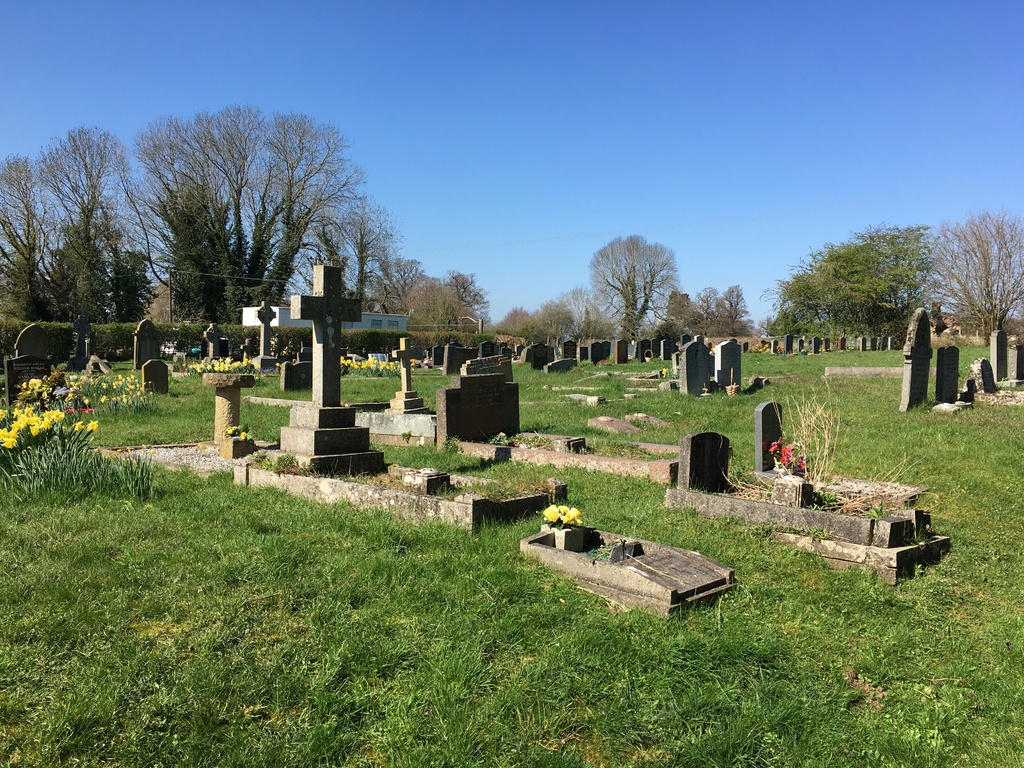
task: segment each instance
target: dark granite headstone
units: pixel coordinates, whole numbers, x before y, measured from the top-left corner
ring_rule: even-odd
[[[859,337],[857,341],[858,350],[862,352],[868,351],[868,339],[865,337]]]
[[[772,444],[782,439],[782,405],[773,401],[761,402],[755,409],[754,416],[754,472],[767,472],[775,468],[775,457],[769,450]]]
[[[144,319],[138,323],[134,334],[133,363],[134,370],[141,370],[143,364],[150,360],[159,359],[159,344],[154,324],[148,319]]]
[[[561,355],[563,359],[576,359],[577,355],[577,343],[572,340],[567,340],[562,343]]]
[[[444,346],[437,345],[430,348],[430,355],[431,365],[434,367],[439,367],[443,366],[444,360]]]
[[[489,357],[497,355],[497,344],[493,341],[483,341],[478,346],[478,352],[477,357]]]
[[[51,374],[51,366],[47,359],[30,355],[21,355],[16,357],[6,358],[4,362],[5,386],[5,396],[7,405],[11,406],[16,402],[18,394],[23,384],[34,378],[44,379]]]
[[[847,342],[845,336],[840,336],[838,340],[837,345],[838,351],[846,351],[847,347]]]
[[[525,347],[520,355],[519,362],[530,367],[534,370],[542,370],[549,360],[549,348],[545,345],[536,343]]]
[[[783,338],[783,354],[788,355],[795,353],[794,336],[790,334],[786,334]]]
[[[810,352],[815,355],[820,354],[822,350],[822,341],[819,337],[813,336],[810,341]]]
[[[659,348],[660,356],[663,361],[671,361],[673,355],[677,350],[677,343],[671,339],[661,339]]]
[[[959,363],[959,349],[953,345],[949,347],[939,347],[936,351],[936,367],[935,400],[939,403],[954,403],[957,399],[959,391],[958,375]]]
[[[591,344],[591,360],[595,365],[604,360],[607,360],[611,355],[611,341],[596,341]]]
[[[611,352],[613,358],[612,362],[617,365],[622,365],[628,363],[628,348],[629,344],[628,340],[623,339],[619,339],[614,341]]]
[[[926,310],[919,307],[915,312],[909,325],[904,349],[903,387],[899,410],[904,411],[926,400],[928,395],[928,383],[932,353],[931,342],[931,328]]]
[[[650,361],[653,357],[652,344],[652,339],[641,339],[637,344],[638,351],[636,355],[636,358],[644,362]]]
[[[462,365],[467,362],[478,357],[477,349],[471,348],[467,348],[454,344],[447,344],[444,349],[444,356],[442,364],[443,373],[450,375],[457,375]]]
[[[33,323],[24,328],[19,334],[15,342],[14,357],[32,357],[47,360],[49,356],[49,341],[45,330],[37,324]]]
[[[564,358],[549,363],[542,367],[545,373],[560,373],[568,371],[577,366],[577,362],[575,358]]]
[[[689,342],[693,341],[693,336],[685,333],[681,335],[677,346],[680,348]]]
[[[459,376],[456,386],[437,390],[436,402],[436,444],[440,447],[449,436],[463,440],[484,441],[502,432],[510,436],[520,432],[518,383],[507,382],[501,374]]]
[[[678,484],[680,488],[697,490],[710,493],[719,493],[727,491],[732,487],[728,477],[729,451],[729,441],[726,436],[712,432],[702,432],[685,434],[680,441]]]
[[[300,350],[297,356],[297,362],[302,363],[308,363],[312,364],[313,356],[313,346],[303,346]]]
[[[155,359],[146,361],[142,366],[141,371],[141,378],[143,389],[148,389],[158,394],[168,394],[168,367],[162,360]]]
[[[303,391],[312,389],[312,361],[306,362],[283,362],[280,367],[280,387],[282,391]]]
[[[577,357],[580,362],[589,361],[591,353],[591,348],[589,344],[580,344],[577,348]]]
[[[714,374],[716,383],[723,388],[732,384],[740,384],[742,380],[741,368],[742,362],[741,357],[742,353],[740,345],[735,341],[726,341],[721,343],[715,348],[714,363]]]
[[[691,395],[698,396],[708,390],[710,382],[710,358],[707,347],[700,341],[692,341],[683,346],[679,354],[679,383],[680,389]]]

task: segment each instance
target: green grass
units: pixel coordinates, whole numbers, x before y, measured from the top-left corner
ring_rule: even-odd
[[[154,498],[144,503],[91,496],[51,507],[0,499],[0,760],[23,765],[670,766],[1007,766],[1021,763],[1024,621],[1019,610],[1020,458],[1024,449],[1024,409],[980,406],[971,412],[940,416],[925,408],[898,414],[900,379],[843,379],[828,384],[843,421],[837,470],[855,477],[883,476],[906,464],[903,480],[931,488],[923,501],[938,532],[952,536],[953,552],[938,565],[892,589],[864,571],[833,572],[819,559],[772,542],[754,527],[664,508],[664,488],[643,481],[581,471],[485,462],[423,448],[386,448],[387,460],[530,482],[554,475],[569,483],[569,499],[590,525],[700,551],[735,568],[739,584],[717,602],[670,619],[610,611],[603,601],[517,553],[519,538],[537,530],[539,519],[467,532],[439,524],[413,526],[380,512],[314,504],[273,491],[234,487],[226,473],[204,480],[186,472],[156,471]],[[667,428],[644,427],[640,440],[675,443],[683,432],[712,428],[729,436],[740,468],[752,466],[752,409],[765,398],[791,404],[822,388],[824,365],[899,365],[900,353],[834,353],[813,359],[744,355],[744,379],[757,372],[774,380],[763,393],[698,399],[654,392],[626,401],[619,376],[583,380],[604,366],[552,377],[515,367],[521,390],[523,429],[598,438],[584,426],[589,417],[643,412],[670,422]],[[209,440],[214,394],[196,381],[174,379],[155,413],[102,418],[98,435],[107,445]],[[241,418],[262,438],[287,421],[287,409],[244,404]],[[390,399],[395,381],[343,381],[343,400]],[[599,409],[570,403],[552,386],[599,386],[610,403]],[[444,378],[414,377],[415,387],[429,400]],[[272,378],[251,393],[277,397]],[[963,349],[962,365],[985,353]]]

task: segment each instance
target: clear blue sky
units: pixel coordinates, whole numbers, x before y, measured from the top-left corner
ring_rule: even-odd
[[[395,216],[404,238],[403,255],[421,260],[430,275],[453,269],[474,273],[488,292],[495,321],[516,305],[530,309],[587,280],[593,253],[618,235],[639,234],[675,249],[684,292],[741,284],[755,321],[771,311],[762,295],[812,250],[873,225],[933,225],[990,207],[1024,215],[1024,44],[1024,2],[486,2],[328,2],[242,0],[238,2],[10,2],[0,8],[0,156],[36,153],[75,126],[102,126],[131,144],[137,132],[157,118],[248,103],[269,112],[301,112],[338,127],[351,144],[350,157],[367,172],[366,191]]]

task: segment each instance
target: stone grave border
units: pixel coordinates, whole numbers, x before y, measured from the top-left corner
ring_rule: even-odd
[[[397,518],[419,522],[437,520],[476,532],[484,522],[510,522],[538,513],[554,501],[565,501],[567,497],[566,483],[553,479],[548,480],[549,492],[524,495],[517,498],[498,501],[488,499],[472,490],[451,498],[433,496],[363,484],[356,481],[335,478],[280,474],[248,464],[241,464],[234,467],[234,481],[236,485],[276,488],[292,495],[327,504],[344,501],[362,509],[373,508],[388,510]]]
[[[950,537],[930,535],[930,515],[925,511],[909,509],[891,510],[887,517],[877,519],[804,508],[798,508],[743,498],[728,494],[710,494],[678,488],[669,488],[666,492],[666,508],[693,508],[700,516],[738,518],[755,525],[769,524],[783,529],[772,532],[773,540],[819,555],[831,566],[838,568],[860,568],[872,570],[887,584],[895,584],[899,578],[913,576],[917,565],[934,564],[950,549]],[[812,529],[824,530],[831,539],[821,539],[808,533]],[[928,537],[909,544],[905,543],[923,535]]]

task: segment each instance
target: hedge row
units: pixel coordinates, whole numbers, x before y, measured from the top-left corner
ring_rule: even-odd
[[[343,344],[351,348],[360,348],[367,352],[388,352],[398,346],[398,338],[408,335],[411,344],[427,347],[456,341],[464,346],[476,346],[483,341],[494,340],[493,334],[401,332],[368,330],[342,331]],[[134,335],[137,324],[114,323],[92,326],[90,336],[91,351],[106,360],[124,360],[132,358]],[[189,353],[192,349],[201,348],[202,336],[207,324],[155,324],[158,336],[169,357],[171,350]],[[39,322],[39,326],[48,334],[51,357],[58,360],[70,357],[74,352],[72,326],[67,323]],[[295,353],[304,345],[309,345],[312,340],[312,328],[285,327],[273,329],[275,350]],[[259,327],[226,324],[218,326],[222,337],[228,339],[232,352],[238,352],[247,338],[254,339],[254,346],[258,346]],[[17,337],[27,324],[20,321],[1,320],[0,325],[0,353],[6,356],[13,355]]]

